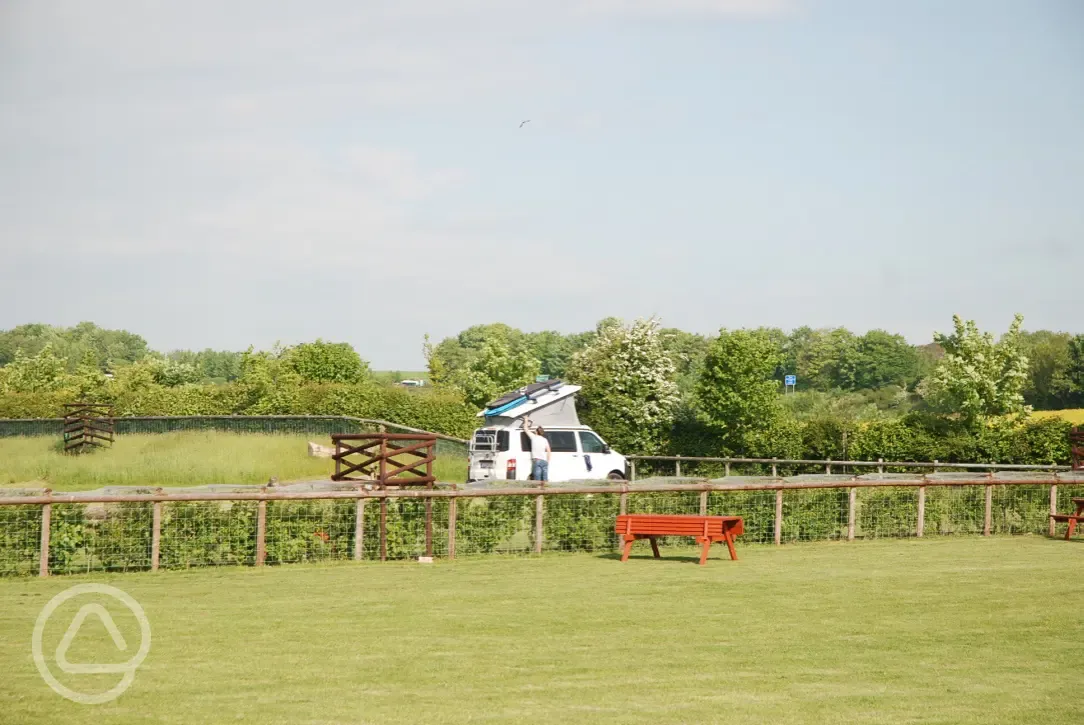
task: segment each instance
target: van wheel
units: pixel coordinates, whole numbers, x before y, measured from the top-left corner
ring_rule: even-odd
[[[607,476],[607,480],[618,481],[625,481],[625,476],[622,472],[614,470],[610,472]]]

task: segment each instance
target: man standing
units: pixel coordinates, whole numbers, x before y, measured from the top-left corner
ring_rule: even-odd
[[[540,426],[532,431],[530,421],[526,418],[523,423],[523,428],[529,438],[530,442],[532,461],[532,479],[538,481],[548,481],[548,467],[550,459],[551,450],[549,442],[544,436],[544,429]]]

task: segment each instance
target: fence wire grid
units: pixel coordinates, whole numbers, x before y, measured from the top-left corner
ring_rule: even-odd
[[[426,554],[426,500],[431,501],[431,553],[436,557],[465,556],[543,552],[592,552],[614,554],[620,550],[614,521],[623,508],[630,513],[737,515],[745,520],[740,544],[768,544],[776,540],[776,489],[649,492],[600,488],[598,492],[570,493],[548,490],[522,495],[313,499],[256,501],[236,500],[50,504],[47,574],[144,571],[154,568],[155,509],[158,505],[158,568],[171,570],[210,566],[251,566],[259,563],[259,509],[263,505],[263,563],[268,565],[380,559],[381,509],[384,500],[385,558],[410,560]],[[844,540],[854,539],[903,538],[918,536],[919,488],[915,485],[854,487],[854,508],[850,503],[852,486],[842,483],[829,488],[783,489],[780,543]],[[925,536],[983,534],[986,526],[986,484],[925,486],[922,528]],[[991,487],[990,534],[1045,534],[1050,533],[1051,483],[995,485]],[[0,504],[0,577],[39,574],[44,506],[40,504]],[[1072,511],[1072,499],[1084,497],[1084,483],[1057,484],[1055,506],[1058,512]],[[690,545],[688,538],[662,537],[662,545]],[[454,543],[448,528],[455,500]]]

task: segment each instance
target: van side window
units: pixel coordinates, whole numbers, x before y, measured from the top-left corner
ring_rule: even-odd
[[[547,431],[545,437],[549,440],[552,452],[577,452],[576,436],[574,432],[570,431]]]
[[[531,452],[531,447],[530,438],[526,432],[521,432],[520,436],[520,440],[521,446],[520,450],[524,452]]]
[[[508,431],[498,431],[497,436],[497,449],[501,452],[507,452],[509,449],[509,435]]]
[[[599,437],[593,433],[582,431],[579,434],[583,453],[602,453],[604,445]]]

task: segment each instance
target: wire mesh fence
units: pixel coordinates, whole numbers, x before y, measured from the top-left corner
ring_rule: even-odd
[[[615,518],[620,513],[739,515],[745,520],[741,544],[754,544],[950,535],[1051,533],[1050,513],[1073,511],[1073,499],[1084,498],[1084,477],[1061,477],[1043,482],[1000,483],[994,480],[828,481],[811,482],[801,477],[787,481],[746,479],[725,485],[653,486],[653,490],[637,490],[634,485],[603,487],[414,492],[408,495],[342,488],[276,493],[245,490],[165,494],[148,490],[123,496],[68,495],[58,502],[33,495],[0,499],[0,576],[113,572],[364,560],[564,552],[618,552]],[[665,536],[661,545],[687,545],[689,541]],[[47,556],[42,557],[42,541],[47,542]]]

